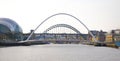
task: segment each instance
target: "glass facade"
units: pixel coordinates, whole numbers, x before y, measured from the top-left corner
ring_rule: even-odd
[[[21,27],[15,22],[13,20],[6,18],[0,18],[0,41],[7,41],[11,40],[12,41],[18,41],[23,40],[23,36],[22,33],[23,35]]]

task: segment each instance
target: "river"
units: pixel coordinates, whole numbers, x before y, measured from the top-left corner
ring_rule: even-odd
[[[89,45],[73,44],[48,44],[44,45],[38,45],[24,46],[20,46],[4,47],[0,47],[0,61],[120,61],[120,49],[113,48],[107,47],[97,47]]]

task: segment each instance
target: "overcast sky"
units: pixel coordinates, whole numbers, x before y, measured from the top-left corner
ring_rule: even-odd
[[[3,18],[9,18],[15,21],[20,25],[23,30],[24,33],[26,33],[30,31],[31,29],[35,29],[42,21],[51,15],[58,13],[67,13],[72,15],[78,18],[91,30],[99,30],[110,31],[110,30],[119,28],[120,30],[120,0],[0,0],[0,17]],[[50,19],[41,26],[37,31],[38,32],[42,32],[49,27],[56,24],[62,24],[60,23],[68,24],[74,27],[79,30],[79,31],[83,33],[87,33],[86,29],[77,21],[74,19],[68,16],[63,15],[59,15]]]

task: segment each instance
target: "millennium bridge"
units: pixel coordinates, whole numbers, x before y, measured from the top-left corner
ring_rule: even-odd
[[[18,40],[17,38],[15,42],[11,42],[14,43],[21,44],[21,43],[25,44],[24,43],[30,44],[31,43],[77,43],[86,42],[90,42],[88,39],[88,34],[82,34],[79,30],[72,26],[67,24],[59,23],[61,24],[56,24],[51,26],[47,29],[45,30],[41,33],[35,33],[36,29],[37,31],[39,27],[40,29],[40,26],[50,19],[50,18],[61,15],[67,16],[74,19],[81,25],[85,28],[86,28],[86,29],[91,37],[93,38],[93,42],[97,42],[97,40],[95,38],[94,34],[91,32],[90,31],[88,27],[80,20],[76,17],[70,14],[64,13],[56,13],[58,14],[54,14],[48,17],[44,20],[32,31],[31,32],[30,34],[24,34],[24,38],[25,36],[24,40],[22,39],[24,41],[16,41]],[[16,28],[15,30],[14,27],[17,28],[18,26],[15,27],[15,26],[14,25],[10,27],[12,28],[14,28],[9,30],[12,31],[14,29],[16,32]],[[51,34],[50,31],[55,29],[57,29],[55,28],[59,28],[59,29],[58,31],[53,31]],[[17,32],[16,35],[14,37],[18,36],[16,37],[21,38],[22,38],[21,35],[19,37]],[[61,29],[62,29],[65,28],[69,29],[69,30],[65,30],[67,29],[61,31],[60,28]],[[64,33],[60,33],[58,32],[62,32],[62,31],[67,31]],[[69,32],[70,29],[72,31],[75,33],[73,33]],[[8,27],[10,26],[6,24]],[[12,36],[14,34],[13,32]]]

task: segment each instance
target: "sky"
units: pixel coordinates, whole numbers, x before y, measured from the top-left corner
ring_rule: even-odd
[[[13,20],[19,24],[23,30],[24,33],[26,33],[30,32],[31,29],[35,29],[43,20],[52,15],[58,13],[67,13],[72,15],[78,18],[91,30],[100,30],[107,31],[107,32],[113,29],[120,29],[120,0],[0,0],[0,18],[9,18]],[[82,33],[87,33],[87,31],[83,25],[82,25],[77,21],[73,18],[69,16],[65,15],[58,15],[56,16],[51,18],[40,26],[38,30],[35,32],[42,32],[51,26],[57,24],[67,24],[72,26],[79,30]]]

